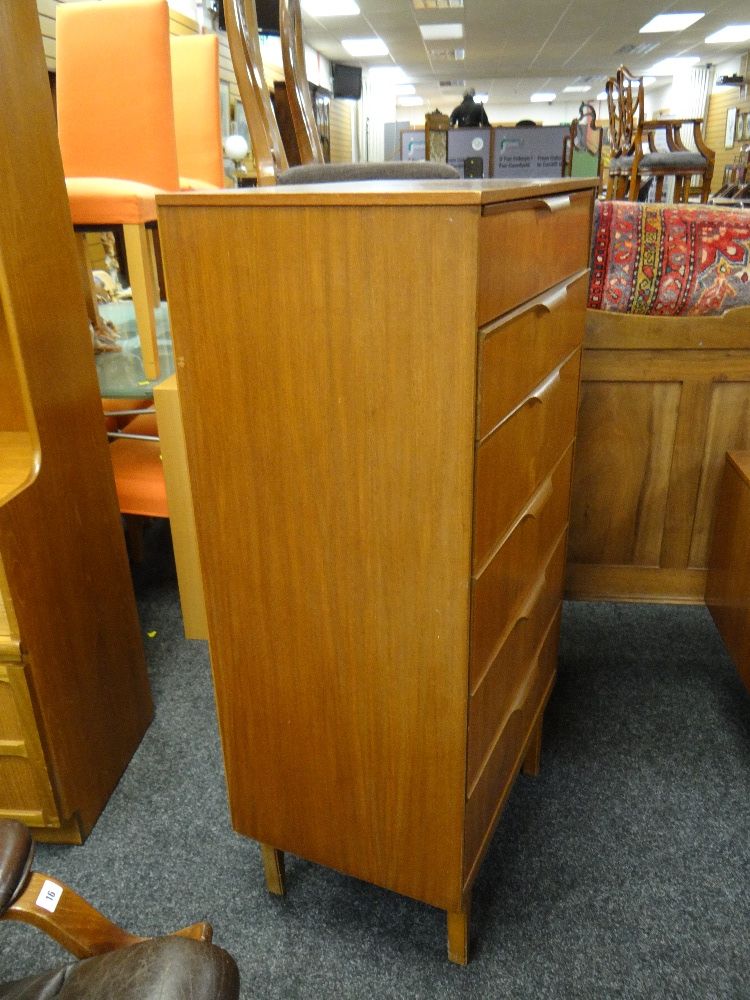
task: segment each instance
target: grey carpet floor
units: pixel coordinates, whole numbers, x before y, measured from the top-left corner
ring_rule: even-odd
[[[463,970],[446,962],[444,914],[423,905],[294,858],[287,859],[288,897],[280,901],[266,894],[257,847],[230,830],[206,644],[183,639],[172,564],[154,557],[136,576],[140,614],[146,643],[156,708],[155,719],[90,837],[83,847],[39,845],[36,866],[70,884],[117,921],[140,934],[154,934],[206,917],[214,924],[215,940],[235,955],[241,972],[243,998],[555,998],[652,998],[750,998],[750,704],[704,608],[573,603],[565,608],[559,679],[546,716],[542,775],[518,780],[474,889],[471,964]],[[5,922],[0,929],[0,982],[55,964],[64,953],[34,929]],[[166,547],[157,534],[149,544]]]

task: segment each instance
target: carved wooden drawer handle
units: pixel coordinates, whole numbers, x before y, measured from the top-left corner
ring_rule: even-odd
[[[571,207],[571,200],[569,195],[556,195],[536,200],[536,206],[539,208],[544,208],[552,213],[566,209]]]
[[[564,286],[551,292],[546,296],[537,304],[539,308],[549,313],[558,308],[566,301],[568,294],[568,287]]]
[[[526,401],[527,405],[540,404],[544,402],[544,396],[548,394],[557,382],[561,381],[560,369],[556,369],[551,375],[547,377],[529,397]]]

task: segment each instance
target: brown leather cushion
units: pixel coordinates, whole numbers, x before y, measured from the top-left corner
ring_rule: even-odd
[[[0,915],[4,914],[24,885],[34,857],[34,845],[28,829],[22,824],[14,820],[0,820]]]
[[[239,975],[235,961],[228,953],[213,945],[177,937],[162,937],[59,967],[43,974],[0,986],[0,1000],[239,1000]]]

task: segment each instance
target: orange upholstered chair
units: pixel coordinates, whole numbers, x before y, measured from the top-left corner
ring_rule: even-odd
[[[213,34],[173,36],[171,40],[171,64],[174,116],[180,188],[190,190],[223,187],[224,183],[219,87],[219,56],[218,37]]]
[[[168,6],[166,0],[86,0],[58,5],[56,54],[58,130],[73,223],[77,230],[122,228],[145,374],[154,379],[159,371],[155,313],[159,298],[151,231],[156,223],[155,193],[165,190],[178,190],[179,179],[172,92]]]

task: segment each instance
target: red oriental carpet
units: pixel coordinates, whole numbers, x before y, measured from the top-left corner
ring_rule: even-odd
[[[596,203],[588,308],[625,313],[667,316],[690,315],[718,315],[731,308],[750,304],[750,211],[709,206],[670,205],[609,201]]]

